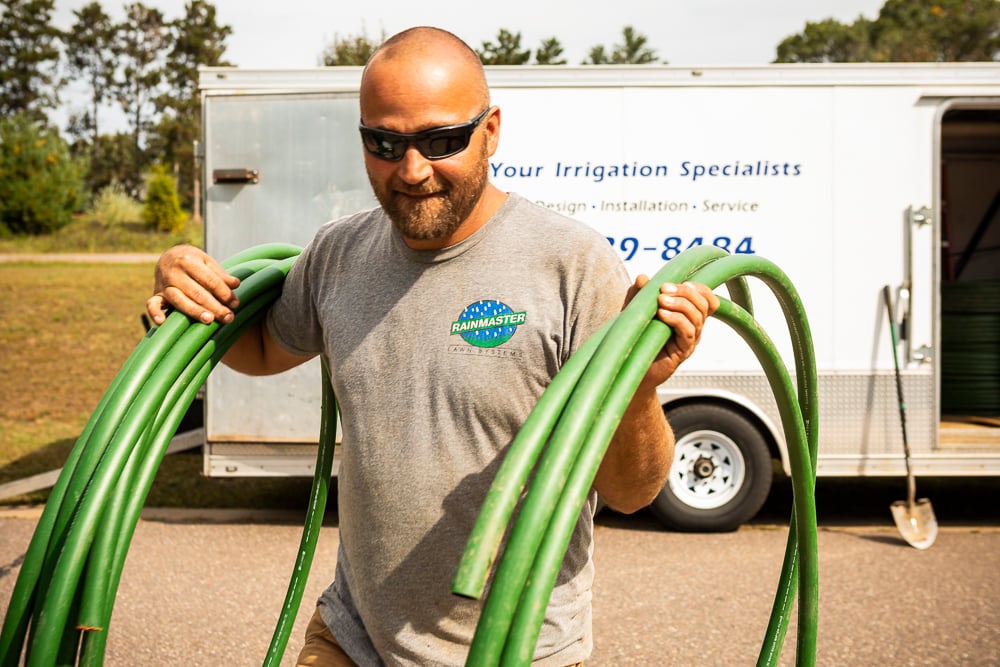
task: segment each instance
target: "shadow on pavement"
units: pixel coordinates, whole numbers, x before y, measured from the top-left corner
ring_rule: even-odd
[[[816,487],[817,523],[821,527],[866,526],[883,526],[894,529],[894,522],[889,508],[892,502],[906,499],[906,479],[902,477],[889,478],[819,478]],[[996,500],[1000,492],[1000,477],[983,477],[979,478],[917,478],[917,496],[930,498],[940,527],[985,527],[1000,526],[1000,505]],[[789,478],[775,478],[771,492],[759,513],[748,525],[759,527],[788,525],[792,510],[792,487]],[[597,523],[624,529],[645,530],[663,530],[651,511],[645,510],[627,516],[605,509],[598,514]],[[896,537],[866,535],[866,539],[907,545]]]

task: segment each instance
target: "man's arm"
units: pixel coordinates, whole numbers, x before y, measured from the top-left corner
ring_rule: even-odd
[[[217,319],[224,324],[230,323],[234,318],[233,309],[240,305],[233,290],[240,284],[239,279],[229,274],[211,257],[194,246],[176,246],[162,253],[155,268],[154,295],[146,301],[147,312],[155,324],[162,324],[166,318],[168,305],[191,317],[207,324]],[[290,354],[279,346],[270,335],[263,317],[235,341],[222,360],[228,366],[239,372],[251,375],[266,375],[281,372],[304,362],[311,358]]]
[[[656,393],[656,387],[670,377],[681,363],[692,354],[699,341],[705,321],[719,306],[718,298],[707,286],[685,283],[680,285],[666,284],[661,286],[657,317],[671,328],[672,335],[647,372],[628,407],[610,444],[595,478],[594,487],[609,506],[618,511],[628,513],[634,512],[649,504],[661,489],[669,472],[673,457],[674,436],[665,418]],[[626,303],[649,281],[641,275],[629,292]]]

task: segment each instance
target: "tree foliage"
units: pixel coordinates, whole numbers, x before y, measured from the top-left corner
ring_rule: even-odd
[[[99,148],[90,159],[86,182],[90,192],[96,192],[115,182],[132,193],[137,191],[141,184],[140,175],[131,167],[136,162],[134,140],[129,132],[118,132],[113,134],[105,134],[101,136]]]
[[[51,24],[54,0],[0,0],[0,111],[5,117],[20,111],[37,120],[45,120],[45,109],[54,108],[58,84],[59,39],[65,44],[65,74],[87,87],[85,110],[70,109],[68,132],[74,143],[68,152],[79,160],[71,160],[75,166],[88,165],[83,193],[93,193],[112,183],[121,183],[133,197],[143,191],[143,173],[153,161],[161,162],[177,176],[184,202],[192,203],[195,165],[193,146],[200,133],[200,99],[197,91],[199,66],[228,65],[224,60],[225,42],[233,29],[218,23],[215,6],[207,0],[186,0],[183,15],[169,22],[159,10],[136,1],[125,5],[125,20],[113,23],[102,7],[101,0],[93,0],[73,12],[75,21],[65,35]],[[107,102],[117,103],[126,115],[129,133],[102,134],[97,117]],[[15,224],[8,230],[17,232],[40,229],[40,225]],[[13,173],[9,168],[0,178],[4,182]]]
[[[530,63],[532,58],[532,50],[522,47],[522,37],[520,32],[513,32],[502,27],[498,32],[496,42],[488,41],[483,41],[481,49],[476,49],[477,54],[484,65],[526,65]],[[566,65],[566,60],[561,58],[564,48],[555,36],[542,40],[538,49],[534,53],[534,63],[540,65]]]
[[[143,222],[153,230],[172,233],[178,231],[183,227],[186,217],[181,208],[174,180],[170,175],[166,166],[157,164],[152,167],[142,214]]]
[[[90,109],[80,120],[83,124],[82,130],[89,131],[92,138],[92,147],[96,152],[99,141],[99,128],[98,119],[100,106],[108,100],[113,86],[117,61],[115,57],[115,26],[98,2],[94,1],[73,12],[76,20],[65,36],[67,66],[70,76],[84,80],[90,89]]]
[[[482,42],[482,48],[475,51],[484,65],[523,65],[529,62],[532,54],[530,49],[522,49],[521,44],[521,33],[509,31],[501,28],[498,33],[496,43],[489,41]]]
[[[226,47],[225,42],[232,33],[232,27],[218,24],[215,6],[204,0],[189,0],[185,5],[185,14],[169,23],[169,40],[171,47],[166,59],[166,80],[170,87],[171,96],[187,100],[196,99],[198,83],[198,66],[230,66],[223,58]]]
[[[55,107],[58,101],[58,65],[60,54],[59,43],[62,33],[50,23],[55,0],[2,0],[0,6],[0,112],[2,116],[23,113],[36,120],[44,120],[48,117],[46,111]]]
[[[543,40],[541,46],[535,51],[535,62],[539,65],[567,65],[567,60],[561,57],[564,51],[562,45],[556,37],[551,37]]]
[[[64,226],[70,221],[72,213],[84,204],[83,163],[71,157],[67,144],[54,129],[46,127],[24,113],[0,117],[0,235],[17,234],[38,234],[52,232]]]
[[[861,17],[849,25],[831,19],[807,23],[803,32],[786,38],[777,46],[775,62],[943,62],[996,60],[1000,54],[1000,3],[995,0],[887,0],[876,19],[872,21]]]
[[[624,26],[622,33],[622,43],[615,45],[610,52],[602,45],[595,45],[590,49],[588,57],[582,64],[587,65],[620,64],[628,64],[637,65],[655,63],[657,59],[656,51],[648,46],[648,38],[635,30],[632,26]]]
[[[9,182],[16,163],[39,179],[42,172],[67,192],[73,191],[73,174],[89,164],[83,192],[95,192],[110,183],[122,183],[133,196],[142,191],[142,174],[152,162],[160,162],[167,178],[174,178],[184,206],[191,206],[195,168],[193,145],[200,133],[201,111],[197,89],[199,65],[225,65],[225,43],[233,29],[218,23],[215,6],[208,0],[185,0],[184,14],[168,21],[160,11],[135,0],[124,0],[125,20],[115,24],[104,11],[101,0],[87,0],[74,13],[75,22],[65,34],[51,24],[55,0],[0,0],[0,114],[6,136],[23,137],[15,142],[20,151],[41,141],[37,152],[51,168],[30,170],[24,165],[40,163],[3,153],[0,183],[4,206],[21,196]],[[887,0],[875,20],[860,16],[849,24],[830,19],[806,23],[801,33],[787,37],[777,47],[776,62],[988,61],[1000,59],[1000,2],[996,0]],[[562,46],[555,36],[543,40],[535,50],[523,46],[521,32],[502,28],[493,40],[484,41],[476,53],[486,65],[566,65]],[[617,44],[593,46],[583,64],[645,64],[659,61],[646,36],[626,25]],[[68,133],[75,141],[67,153],[65,143],[44,126],[49,111],[56,108],[64,74],[88,88],[84,110],[70,110]],[[364,65],[387,35],[370,39],[363,31],[360,35],[336,36],[320,55],[324,66]],[[7,232],[38,231],[56,228],[67,217],[32,212],[0,223]],[[97,117],[109,102],[118,103],[126,115],[130,131],[103,135]],[[53,209],[66,210],[66,196],[56,194],[49,197]],[[38,136],[32,141],[22,139],[31,130]],[[58,63],[63,50],[65,70],[60,72]]]
[[[321,55],[321,63],[325,66],[364,66],[371,56],[386,37],[384,31],[377,42],[372,41],[363,30],[361,34],[342,37],[336,34],[333,40],[323,51]]]
[[[147,159],[142,150],[142,140],[145,132],[151,126],[152,104],[164,75],[162,61],[168,41],[167,25],[162,13],[157,9],[136,2],[126,6],[126,19],[118,28],[116,48],[120,65],[120,77],[116,81],[116,90],[118,101],[130,122],[136,155],[133,170],[135,174],[141,173],[147,164]],[[134,179],[127,184],[132,194],[136,194],[137,186]]]
[[[852,25],[845,25],[833,19],[807,23],[803,33],[787,38],[779,45],[777,62],[861,62],[869,59],[870,22],[860,16]]]
[[[163,164],[170,165],[178,177],[178,186],[185,204],[190,206],[193,197],[194,143],[199,136],[201,121],[201,105],[198,93],[198,66],[226,66],[230,64],[224,60],[226,39],[233,33],[231,27],[219,24],[216,15],[216,8],[204,0],[188,0],[183,16],[169,23],[170,49],[166,57],[164,79],[168,89],[156,99],[156,108],[161,116],[151,132],[150,150]]]
[[[872,32],[875,59],[883,61],[995,61],[1000,53],[1000,3],[992,0],[887,0],[874,24]]]

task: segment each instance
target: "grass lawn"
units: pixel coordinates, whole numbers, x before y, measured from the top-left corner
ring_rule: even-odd
[[[39,440],[55,443],[76,437],[118,369],[144,333],[140,315],[151,284],[152,266],[145,264],[1,264],[0,269],[0,375],[5,378],[0,387],[0,436],[5,444],[0,454],[0,466],[5,467],[12,461],[38,450]]]
[[[0,484],[61,467],[88,418],[122,364],[145,333],[140,317],[152,284],[152,264],[0,263],[0,379]],[[305,478],[217,479],[202,478],[200,452],[168,456],[162,464],[146,504],[150,506],[304,508],[311,480]],[[0,505],[44,502],[46,491],[3,500]]]

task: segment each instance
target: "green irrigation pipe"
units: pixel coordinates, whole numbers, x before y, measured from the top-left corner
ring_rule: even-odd
[[[530,663],[547,604],[566,548],[606,447],[644,371],[670,334],[654,317],[659,284],[690,279],[715,287],[725,282],[734,300],[749,307],[743,275],[760,277],[778,297],[788,324],[796,360],[798,392],[794,391],[775,348],[744,307],[725,299],[716,316],[737,330],[759,358],[778,401],[792,465],[795,508],[781,578],[758,664],[776,664],[787,626],[792,595],[800,580],[798,664],[814,665],[818,591],[818,574],[813,490],[817,416],[815,362],[805,313],[791,283],[774,265],[758,257],[729,256],[707,247],[684,252],[665,266],[614,321],[581,347],[547,389],[522,430],[510,447],[474,528],[453,585],[454,593],[480,598],[509,520],[533,470],[535,475],[497,567],[467,659],[468,665],[521,665]]]
[[[517,434],[500,466],[493,487],[485,499],[451,589],[457,594],[473,598],[481,598],[492,562],[497,553],[508,522],[539,456],[566,403],[601,343],[617,320],[611,320],[593,335],[572,355],[547,388]],[[725,254],[706,247],[699,257],[687,252],[668,263],[679,275],[694,270],[706,262]],[[633,303],[644,302],[644,307],[655,307],[656,295],[644,289],[633,299]],[[533,533],[528,531],[524,539],[541,539],[540,531]],[[528,566],[512,560],[508,567]],[[651,284],[661,275],[657,274]]]
[[[64,646],[73,646],[78,627],[98,627],[83,619],[67,627],[68,616],[78,592],[84,567],[97,571],[116,567],[107,557],[110,552],[103,550],[96,552],[91,549],[101,517],[106,514],[107,502],[115,484],[124,481],[131,486],[131,480],[120,480],[128,455],[133,448],[141,445],[150,421],[165,404],[164,400],[170,388],[180,377],[190,359],[196,368],[202,366],[211,354],[213,345],[208,345],[212,333],[221,327],[197,323],[186,328],[176,341],[159,359],[159,363],[128,403],[125,418],[118,423],[106,446],[93,450],[101,454],[93,473],[80,480],[82,485],[79,503],[73,509],[72,524],[60,546],[45,597],[46,603],[33,618],[34,635],[29,664],[47,665],[55,659],[60,636]],[[263,280],[253,280],[259,275],[277,282],[281,271],[272,272],[273,276],[262,271],[248,278],[242,287],[243,297],[251,302]],[[102,602],[94,602],[88,609],[101,606]]]
[[[738,331],[761,361],[778,401],[792,465],[795,504],[782,572],[758,664],[775,665],[787,627],[795,590],[799,586],[798,664],[814,663],[817,596],[814,484],[816,431],[815,366],[805,314],[790,282],[773,265],[757,258],[730,257],[720,250],[707,247],[688,250],[669,262],[616,318],[588,340],[553,380],[510,447],[474,528],[452,589],[460,595],[480,597],[517,501],[537,463],[535,478],[498,566],[466,664],[528,664],[565,549],[608,442],[646,369],[671,332],[654,318],[659,283],[691,279],[716,287],[725,283],[732,300],[724,300],[716,316]],[[237,292],[242,304],[231,325],[201,324],[175,313],[140,342],[108,389],[77,442],[53,490],[24,559],[0,635],[0,667],[17,666],[22,650],[28,667],[62,664],[101,665],[113,601],[139,513],[170,439],[202,383],[235,339],[258,319],[275,297],[299,248],[274,243],[252,248],[227,260],[222,266],[244,280]],[[309,510],[289,588],[263,665],[279,663],[300,602],[322,520],[330,476],[337,410],[325,363],[323,367],[323,423]],[[761,278],[777,296],[787,320],[795,351],[798,386],[796,394],[773,346],[753,320],[745,274]]]
[[[625,311],[584,343],[554,378],[514,440],[499,470],[472,532],[452,586],[453,593],[479,599],[485,587],[487,576],[517,502],[538,459],[542,455],[532,488],[549,489],[546,493],[529,494],[520,511],[485,603],[467,661],[471,665],[498,664],[526,581],[560,494],[569,476],[591,418],[615,376],[609,364],[619,366],[655,311],[661,282],[681,282],[681,278],[714,259],[726,254],[722,250],[706,246],[676,257],[637,294]],[[551,441],[565,443],[542,451],[551,434]],[[620,341],[618,345],[603,345],[609,339]]]
[[[205,379],[239,335],[258,320],[276,296],[300,248],[283,244],[266,244],[232,256],[223,266],[243,281],[236,291],[241,303],[232,324],[201,324],[175,312],[140,341],[102,398],[73,449],[53,489],[28,548],[0,632],[0,666],[18,666],[22,656],[29,667],[62,664],[100,665],[103,659],[114,597],[141,508],[172,436]],[[286,597],[264,665],[279,663],[301,599],[323,517],[331,472],[337,409],[323,363],[324,411],[314,482],[301,543]]]

